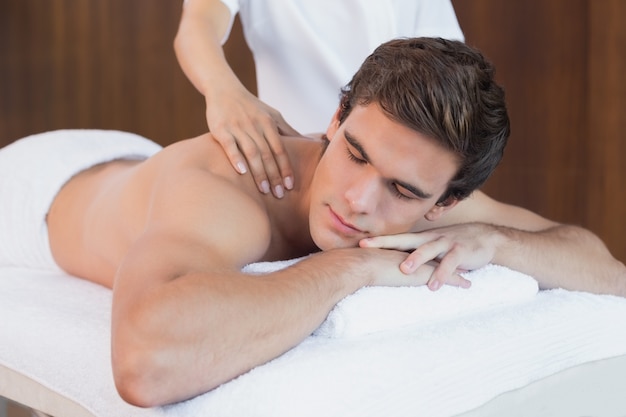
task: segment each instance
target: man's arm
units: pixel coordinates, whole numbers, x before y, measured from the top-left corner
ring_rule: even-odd
[[[144,233],[132,246],[119,268],[114,287],[112,325],[112,362],[117,389],[126,401],[141,406],[151,406],[183,400],[207,391],[287,351],[308,336],[325,318],[337,301],[366,284],[397,285],[423,285],[430,275],[433,267],[426,265],[410,277],[404,274],[396,266],[404,259],[405,253],[386,250],[343,249],[316,254],[287,269],[260,276],[246,275],[239,270],[244,264],[261,259],[270,239],[269,224],[264,211],[253,199],[222,179],[189,169],[190,174],[162,175],[161,183],[155,187],[151,211]]]
[[[246,275],[210,256],[204,261],[209,265],[196,272],[189,272],[174,278],[176,269],[168,270],[171,279],[150,283],[150,287],[139,289],[135,284],[126,282],[116,288],[112,333],[113,369],[118,390],[127,402],[141,406],[154,406],[184,400],[208,391],[241,374],[280,355],[300,342],[319,326],[335,303],[361,286],[363,274],[354,274],[359,262],[350,258],[358,253],[324,254],[325,262],[313,257],[285,270],[261,276]],[[130,279],[126,274],[163,276],[162,262],[155,263],[150,256],[137,256],[125,266],[119,280]],[[189,246],[167,240],[170,244],[165,245],[156,238],[137,250],[145,253],[165,250],[191,264]],[[154,264],[150,269],[141,265],[148,262]]]
[[[431,289],[438,289],[456,269],[466,270],[479,268],[490,262],[502,265],[528,274],[536,278],[543,289],[557,288],[626,296],[626,267],[612,256],[602,241],[588,230],[575,226],[560,224],[546,219],[525,209],[498,202],[477,191],[468,199],[460,203],[430,229],[425,232],[375,238],[362,242],[362,247],[392,248],[402,250],[414,250],[401,265],[402,270],[409,273],[424,262],[437,258],[440,262],[428,284]]]

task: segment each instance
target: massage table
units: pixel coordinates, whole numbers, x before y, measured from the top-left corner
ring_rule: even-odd
[[[535,279],[493,264],[466,274],[473,286],[468,290],[445,286],[435,293],[425,288],[364,288],[341,301],[312,335],[283,355],[193,399],[163,407],[140,408],[124,403],[115,390],[110,363],[111,290],[59,272],[0,266],[0,396],[47,415],[59,417],[182,417],[201,416],[220,417],[441,416],[485,417],[490,416],[626,416],[626,299],[562,290],[538,291]],[[296,261],[250,264],[245,270],[253,275],[287,267]]]

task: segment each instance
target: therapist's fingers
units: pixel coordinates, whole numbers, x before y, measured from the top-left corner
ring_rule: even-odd
[[[285,188],[290,189],[293,187],[293,174],[289,174],[288,184],[283,185],[283,179],[274,156],[274,152],[267,141],[264,139],[260,139],[260,134],[256,133],[255,138],[241,129],[233,129],[232,133],[230,132],[213,133],[214,138],[220,143],[230,162],[237,172],[244,174],[250,171],[258,188],[262,193],[267,194],[271,191],[275,196],[279,198],[283,197]],[[280,141],[281,147],[277,148],[278,157],[283,159],[287,158],[286,153]]]
[[[252,142],[257,146],[249,149],[242,149],[248,160],[253,175],[258,184],[264,181],[269,182],[269,186],[274,196],[281,199],[284,195],[285,188],[278,163],[274,151],[263,133],[257,133]],[[282,146],[280,151],[284,153]]]
[[[239,150],[246,159],[250,171],[260,191],[265,194],[272,193],[279,198],[283,196],[284,191],[282,187],[282,181],[270,147],[264,138],[260,138],[258,131],[251,134],[241,129],[237,129],[234,131]]]
[[[261,128],[261,133],[265,141],[268,145],[271,152],[276,168],[274,172],[274,166],[269,167],[277,177],[272,177],[269,171],[267,172],[270,177],[270,182],[275,186],[281,182],[284,187],[289,190],[293,188],[294,184],[294,172],[292,168],[288,153],[286,151],[281,135],[290,136],[300,136],[297,131],[287,124],[278,112],[274,111],[271,113],[273,120],[264,119]],[[266,172],[268,167],[266,165]]]
[[[237,143],[235,136],[225,129],[220,131],[216,130],[215,131],[211,131],[213,138],[220,144],[233,168],[240,174],[246,174],[248,171],[248,167],[244,156],[241,152]]]
[[[295,182],[294,170],[292,168],[289,156],[285,151],[283,145],[278,136],[275,137],[282,151],[279,153],[274,150],[277,157],[278,164],[282,174],[284,183],[287,189],[293,189]],[[276,120],[278,131],[280,135],[285,136],[299,137],[301,134],[288,124],[278,112]]]
[[[260,134],[256,133],[254,137],[246,133],[243,129],[237,128],[228,131],[219,131],[213,132],[213,136],[221,145],[231,164],[239,174],[244,174],[250,171],[260,192],[267,195],[271,191],[276,197],[280,198],[284,195],[283,180],[280,174],[278,166],[274,159],[273,152],[269,145],[264,139],[260,139]]]
[[[252,139],[240,128],[234,128],[230,129],[215,129],[211,132],[214,138],[222,147],[228,159],[237,172],[244,174],[251,171],[258,188],[262,193],[266,194],[271,191],[270,186],[265,173],[258,148]]]

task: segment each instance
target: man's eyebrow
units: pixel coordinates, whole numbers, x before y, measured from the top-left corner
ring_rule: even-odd
[[[433,195],[424,191],[418,187],[405,182],[400,180],[394,179],[393,181],[401,187],[406,189],[417,197],[421,199],[430,199]],[[371,164],[371,160],[369,156],[363,147],[357,139],[351,134],[347,131],[344,131],[344,135],[347,142],[359,152],[361,158]]]
[[[346,141],[358,151],[362,159],[366,161],[371,164],[371,160],[370,160],[369,156],[357,139],[352,136],[352,134],[345,130],[344,134]]]
[[[432,197],[433,195],[424,191],[417,187],[399,180],[394,180],[394,182],[403,188],[407,189],[409,191],[417,197],[421,199],[428,199]]]

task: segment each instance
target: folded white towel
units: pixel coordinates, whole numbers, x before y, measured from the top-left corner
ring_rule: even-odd
[[[132,133],[110,130],[56,130],[28,136],[10,144],[0,150],[0,266],[22,266],[60,271],[50,251],[46,218],[50,206],[59,191],[67,181],[80,172],[96,165],[113,160],[122,159],[143,160],[158,152],[162,147],[154,142]]]
[[[437,322],[489,309],[525,302],[533,298],[538,293],[538,285],[535,279],[529,276],[502,266],[491,264],[477,270],[462,274],[467,279],[472,282],[472,287],[466,289],[445,285],[437,291],[432,291],[425,286],[415,287],[365,287],[350,295],[338,303],[319,328],[315,331],[314,335],[334,338],[341,337],[351,337],[395,329],[411,325]],[[265,273],[288,267],[299,259],[281,262],[249,264],[244,270],[250,273]]]

